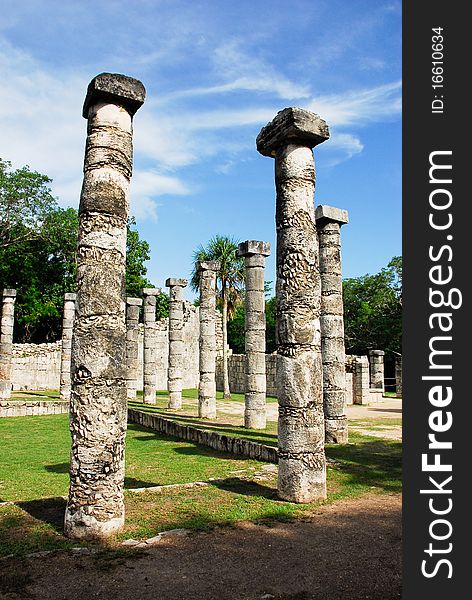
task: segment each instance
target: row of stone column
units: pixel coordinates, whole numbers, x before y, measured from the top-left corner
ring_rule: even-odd
[[[79,233],[77,259],[78,281],[76,320],[73,332],[71,362],[71,483],[65,518],[65,532],[72,537],[102,537],[119,529],[123,523],[124,440],[126,429],[126,342],[124,276],[128,191],[132,160],[132,117],[144,100],[144,88],[139,81],[119,75],[101,74],[89,86],[82,115],[89,120],[82,193],[79,214]],[[335,301],[321,321],[322,301],[338,294],[338,281],[330,281],[325,288],[320,279],[320,253],[329,257],[336,253],[336,227],[327,227],[325,239],[319,246],[313,200],[315,176],[312,148],[329,138],[328,125],[318,116],[302,109],[290,108],[282,111],[261,131],[257,139],[257,149],[264,155],[275,158],[277,251],[277,333],[278,347],[277,386],[279,405],[279,463],[278,494],[284,500],[307,502],[326,496],[325,411],[329,411],[329,435],[337,436],[344,426],[345,417],[340,406],[336,360],[326,362],[329,398],[323,402],[323,371],[322,348],[339,349],[340,314]],[[199,414],[206,417],[215,416],[215,337],[214,316],[216,263],[200,263],[200,359]],[[256,408],[260,405],[260,334],[249,335],[250,372],[254,386],[251,401]],[[152,312],[155,320],[155,294],[146,294],[144,304],[145,324],[152,332]],[[253,331],[261,331],[262,315],[256,302],[248,310],[248,322],[258,326]],[[255,290],[260,291],[260,276],[254,270]],[[145,398],[151,398],[152,380],[145,392]],[[173,382],[178,381],[178,369],[173,369]],[[177,333],[171,341],[182,341]],[[152,350],[145,341],[145,353]]]

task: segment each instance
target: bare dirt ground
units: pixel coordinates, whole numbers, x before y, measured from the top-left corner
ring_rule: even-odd
[[[308,519],[285,523],[276,523],[270,527],[246,522],[232,528],[220,528],[166,541],[141,553],[122,555],[107,554],[75,555],[70,552],[51,554],[45,557],[13,558],[0,561],[0,599],[5,600],[88,600],[94,598],[105,600],[205,600],[221,599],[242,600],[353,600],[363,599],[388,600],[401,597],[401,496],[370,494],[359,498],[319,507]]]

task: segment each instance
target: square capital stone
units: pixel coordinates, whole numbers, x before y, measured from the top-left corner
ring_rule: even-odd
[[[220,267],[220,265],[219,261],[198,261],[197,264],[197,270],[198,272],[207,271],[218,271]]]
[[[374,356],[384,356],[385,354],[385,352],[381,350],[375,349],[371,349],[373,350],[369,350],[369,355]]]
[[[165,283],[166,287],[176,287],[174,286],[182,287],[186,287],[188,284],[188,280],[184,278],[168,278]]]
[[[315,214],[315,218],[317,223],[330,222],[338,222],[340,225],[349,223],[348,215],[348,211],[344,209],[340,209],[332,206],[324,205],[320,205],[316,207]]]
[[[145,99],[145,89],[143,84],[139,80],[120,74],[102,73],[98,75],[89,83],[86,96],[83,107],[83,117],[88,118],[89,107],[100,102],[105,102],[119,105],[123,107],[133,116],[142,105]]]
[[[127,305],[132,306],[142,306],[143,302],[142,298],[127,297],[126,300]]]
[[[262,128],[256,140],[256,146],[261,155],[275,157],[278,149],[290,144],[294,144],[313,148],[317,145],[325,141],[330,137],[328,125],[320,116],[307,110],[295,107],[290,107],[278,112],[272,121]]]
[[[65,293],[64,296],[64,300],[67,301],[71,301],[75,302],[76,300],[77,294],[75,293]]]
[[[15,298],[17,294],[17,293],[16,289],[12,289],[7,288],[3,289],[3,296],[4,298],[7,297]]]
[[[270,254],[270,243],[261,241],[251,240],[246,241],[242,242],[238,245],[238,256],[258,255],[269,256]]]
[[[160,295],[161,291],[161,289],[159,288],[143,288],[142,293],[143,291],[143,295],[148,296],[155,296]]]

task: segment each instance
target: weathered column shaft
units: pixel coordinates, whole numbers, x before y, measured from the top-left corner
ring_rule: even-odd
[[[169,409],[180,409],[182,405],[182,378],[184,347],[183,338],[183,328],[184,308],[183,289],[189,282],[185,279],[168,278],[165,285],[169,288],[170,301],[169,308],[169,342],[168,375]]]
[[[83,113],[88,122],[83,184],[80,203],[77,260],[77,301],[73,335],[71,368],[72,382],[70,424],[72,438],[69,497],[65,517],[65,534],[75,538],[105,537],[118,531],[124,523],[124,503],[123,499],[125,438],[127,422],[126,378],[125,269],[126,247],[126,230],[129,202],[128,197],[129,183],[132,171],[132,117],[144,100],[144,87],[139,81],[124,76],[104,73],[94,78],[88,88]]]
[[[367,356],[356,356],[353,377],[353,404],[365,405],[370,403],[370,399],[369,362]]]
[[[127,399],[135,399],[137,394],[138,366],[139,338],[139,320],[140,308],[143,304],[143,300],[139,298],[134,298],[128,297],[126,300],[126,354],[127,380]]]
[[[395,376],[396,392],[396,396],[398,397],[402,397],[402,356],[400,355],[396,355],[395,358]]]
[[[64,301],[62,331],[61,359],[60,382],[60,397],[65,400],[69,400],[71,395],[71,354],[73,330],[75,314],[76,293],[66,293],[64,296]]]
[[[143,288],[144,300],[144,337],[143,360],[143,401],[147,404],[156,404],[157,376],[157,365],[156,361],[157,355],[157,349],[156,314],[156,296],[160,294],[160,289],[152,288]]]
[[[301,109],[291,108],[279,112],[272,122],[262,129],[257,139],[257,148],[262,154],[275,157],[277,253],[277,278],[276,287],[277,309],[277,388],[279,407],[278,434],[279,459],[278,492],[280,499],[303,503],[326,497],[326,466],[324,448],[324,428],[320,323],[320,306],[321,292],[318,247],[313,196],[315,181],[314,162],[312,148],[329,137],[327,125],[319,116]]]
[[[369,350],[370,374],[370,386],[375,389],[380,390],[384,393],[384,351],[380,350]]]
[[[321,333],[323,368],[323,387],[325,426],[325,442],[330,443],[348,443],[348,427],[346,411],[346,382],[344,332],[342,282],[340,229],[341,225],[348,222],[348,216],[347,211],[324,205],[320,205],[315,212],[319,240],[320,260],[321,292]]]
[[[266,370],[265,357],[266,343],[265,334],[266,330],[264,277],[265,257],[270,255],[270,244],[265,242],[249,240],[238,245],[238,253],[245,258],[245,351],[246,355],[245,376],[246,381],[245,390],[245,403],[244,424],[246,428],[262,429],[266,428]]]
[[[200,277],[200,304],[199,308],[200,326],[199,351],[199,365],[200,377],[198,391],[198,403],[199,417],[216,419],[216,342],[215,321],[216,299],[216,273],[219,268],[218,261],[198,262],[197,267]]]
[[[14,311],[16,296],[16,289],[4,289],[2,296],[2,304],[0,334],[0,399],[9,399],[11,396],[12,385],[11,376],[12,350],[14,321]]]

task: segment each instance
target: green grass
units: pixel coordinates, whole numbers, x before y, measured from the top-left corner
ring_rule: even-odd
[[[267,467],[262,463],[233,457],[187,442],[165,437],[135,425],[129,425],[126,452],[126,487],[134,487],[219,479],[206,487],[167,490],[160,493],[150,491],[138,494],[126,493],[126,527],[117,539],[150,537],[163,530],[179,527],[205,529],[220,525],[230,525],[242,520],[250,520],[269,524],[275,520],[284,520],[307,516],[319,504],[299,505],[279,501],[276,496],[276,474],[270,471],[263,479],[253,476]],[[0,506],[0,554],[23,554],[39,550],[78,546],[61,536],[65,500],[59,497],[67,494],[68,485],[68,460],[70,444],[67,415],[0,419],[0,500],[13,500],[15,505]],[[401,492],[401,443],[369,437],[352,432],[349,446],[326,446],[328,460],[328,502],[361,495],[367,492],[396,493]],[[268,443],[276,443],[276,424],[271,422],[267,431],[247,430],[233,426],[223,429],[226,433],[242,435]]]
[[[224,399],[222,391],[216,391],[216,399],[227,402],[239,402],[244,403],[245,399],[244,394],[231,392],[231,399]],[[190,389],[182,389],[182,395],[183,399],[189,399],[198,400],[198,391],[195,387]],[[158,405],[167,406],[168,392],[167,390],[160,390],[156,392],[157,401]],[[267,396],[266,401],[269,403],[277,403],[277,397]],[[142,390],[137,392],[138,398],[143,395]]]

